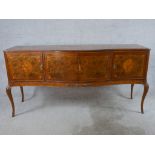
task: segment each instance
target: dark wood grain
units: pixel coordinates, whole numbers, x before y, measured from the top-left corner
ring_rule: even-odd
[[[53,52],[55,53],[45,53],[45,71],[46,73],[45,80],[50,81],[68,82],[77,82],[78,66],[78,62],[77,55],[73,53],[74,54],[66,53],[60,53],[62,52],[57,53]]]
[[[110,71],[111,63],[110,63],[112,59],[112,55],[110,54],[105,53],[99,54],[97,52],[95,53],[83,53],[79,55],[79,82],[83,82],[98,81],[105,81],[110,80]]]
[[[39,80],[39,81],[43,80],[42,57],[42,53],[40,52],[36,52],[32,54],[33,53],[25,52],[21,52],[20,54],[15,52],[11,53],[6,53],[6,57],[8,64],[8,71],[10,75],[11,80],[23,81],[26,80],[32,81],[33,80]]]
[[[145,72],[145,68],[146,62],[147,54],[146,54],[143,52],[139,54],[135,53],[135,54],[130,52],[126,54],[122,53],[119,53],[114,55],[113,72],[113,77],[116,78],[121,79],[126,78],[130,79],[128,78],[145,78],[144,76]]]

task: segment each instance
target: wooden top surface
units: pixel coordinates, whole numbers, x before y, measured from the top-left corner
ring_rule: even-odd
[[[40,46],[42,45],[36,46],[15,46],[11,48],[4,50],[5,51],[91,51],[100,50],[98,51],[103,50],[149,50],[149,48],[147,48],[141,45],[135,44],[90,44],[86,45],[44,45]]]

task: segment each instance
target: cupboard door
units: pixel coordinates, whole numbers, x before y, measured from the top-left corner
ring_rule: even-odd
[[[84,54],[80,54],[79,57],[79,81],[82,82],[88,82],[95,81],[93,82],[101,81],[105,81],[110,79],[110,70],[111,58],[111,54],[103,53],[86,53]]]
[[[127,54],[123,53],[118,53],[120,54],[114,54],[113,69],[113,77],[117,79],[125,79],[140,78],[144,78],[145,74],[145,70],[146,54],[143,53],[139,54],[132,53],[131,55],[131,53]]]
[[[6,53],[6,57],[8,65],[8,67],[10,78],[11,80],[24,81],[38,81],[43,80],[43,76],[42,61],[42,53],[40,52],[31,52],[33,53],[26,52],[22,53],[18,52],[10,52]]]
[[[52,81],[65,82],[77,82],[78,66],[77,58],[77,54],[76,53],[60,52],[50,52],[45,54],[45,60],[46,76],[46,80]]]

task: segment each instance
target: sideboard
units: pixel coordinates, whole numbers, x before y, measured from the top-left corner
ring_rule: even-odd
[[[4,55],[6,64],[6,68],[8,77],[8,87],[6,88],[6,92],[10,100],[11,105],[12,109],[12,117],[16,116],[15,115],[15,107],[11,90],[12,86],[13,87],[19,86],[21,91],[22,97],[22,101],[24,101],[24,97],[23,86],[69,86],[73,87],[86,86],[100,86],[118,84],[131,84],[131,97],[132,99],[133,88],[134,84],[142,84],[144,87],[144,89],[141,101],[141,113],[144,113],[143,106],[145,97],[148,91],[149,87],[147,80],[147,74],[149,58],[150,49],[140,45],[132,44],[112,44],[110,45],[59,45],[37,46],[17,46],[4,50]]]

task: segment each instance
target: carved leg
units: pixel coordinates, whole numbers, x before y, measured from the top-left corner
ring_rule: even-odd
[[[143,115],[144,111],[143,107],[144,105],[144,101],[147,93],[149,89],[149,86],[147,82],[144,84],[144,89],[142,98],[141,103],[141,112]]]
[[[20,88],[22,96],[22,102],[24,102],[24,94],[23,87],[21,85]]]
[[[6,92],[11,103],[12,111],[12,117],[16,116],[15,115],[15,108],[13,99],[11,91],[11,87],[7,87],[6,90]]]
[[[133,99],[133,90],[134,84],[131,84],[131,99]]]

